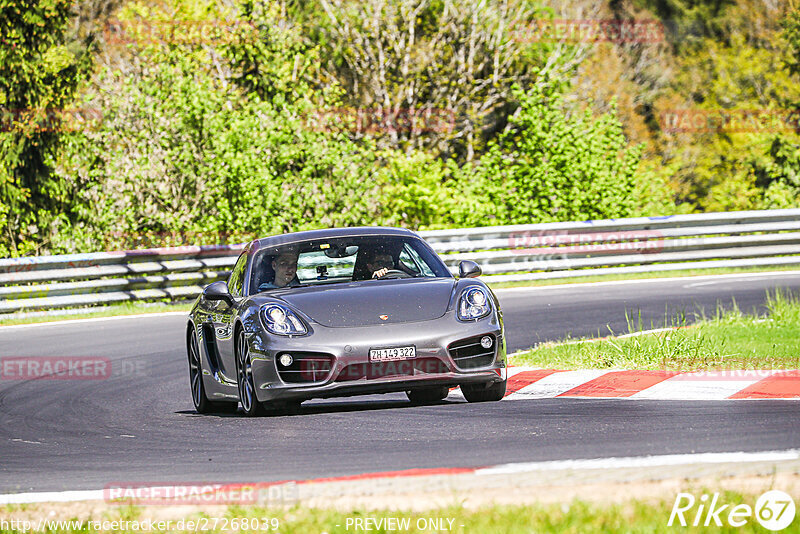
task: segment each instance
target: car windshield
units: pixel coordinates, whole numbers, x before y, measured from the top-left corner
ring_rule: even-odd
[[[251,273],[250,293],[286,287],[298,287],[325,284],[347,283],[356,281],[414,278],[452,277],[445,265],[421,239],[410,237],[382,236],[348,237],[312,240],[265,248],[256,252]]]

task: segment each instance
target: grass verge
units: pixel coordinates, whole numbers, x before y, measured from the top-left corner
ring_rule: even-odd
[[[458,506],[414,512],[360,509],[348,511],[299,507],[286,510],[273,510],[254,507],[229,507],[225,513],[216,518],[201,514],[192,514],[183,519],[172,519],[169,528],[156,528],[150,532],[182,532],[195,531],[195,525],[202,522],[207,528],[196,529],[205,532],[271,532],[315,534],[328,534],[369,531],[378,532],[390,532],[394,531],[415,533],[430,532],[477,533],[481,534],[530,532],[567,534],[576,533],[639,533],[668,532],[677,528],[682,532],[705,532],[710,528],[702,526],[706,514],[701,514],[699,527],[690,526],[695,518],[696,507],[684,515],[689,527],[682,527],[676,522],[671,528],[668,524],[674,501],[673,497],[655,502],[632,500],[617,504],[600,504],[579,500],[564,503],[517,506],[486,506],[468,509]],[[142,509],[134,507],[127,507],[113,514],[90,520],[107,522],[120,521],[116,528],[99,531],[142,532],[133,523],[142,520]],[[719,516],[724,527],[712,527],[712,531],[738,533],[765,532],[754,517],[750,517],[742,527],[732,527],[726,524],[727,510]],[[754,509],[758,496],[731,491],[721,491],[718,499],[720,503],[744,504]],[[74,520],[73,527],[52,528],[49,532],[98,532],[84,521]],[[796,520],[782,532],[789,533],[800,532],[800,521]],[[0,533],[20,532],[20,529],[6,529],[0,525]],[[11,517],[7,510],[0,512],[0,518]]]
[[[613,337],[597,340],[568,340],[558,343],[545,343],[531,350],[513,355],[511,364],[562,369],[660,369],[681,371],[737,369],[800,369],[800,297],[779,290],[766,293],[768,314],[764,317],[743,314],[736,306],[728,310],[718,309],[712,317],[705,317],[688,327],[684,316],[672,320],[673,330],[631,337]],[[641,332],[643,328],[629,317],[629,332]]]

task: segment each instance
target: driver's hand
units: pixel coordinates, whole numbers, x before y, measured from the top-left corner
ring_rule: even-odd
[[[388,268],[383,268],[378,270],[373,273],[372,278],[380,278],[387,274],[389,270]]]

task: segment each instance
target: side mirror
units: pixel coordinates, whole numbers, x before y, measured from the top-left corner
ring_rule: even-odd
[[[226,281],[217,281],[207,286],[203,291],[203,295],[206,300],[213,301],[225,301],[229,306],[233,305],[234,301],[232,296],[229,291]]]
[[[459,274],[460,278],[472,278],[480,276],[483,273],[479,265],[473,261],[467,260],[462,260],[459,265]]]

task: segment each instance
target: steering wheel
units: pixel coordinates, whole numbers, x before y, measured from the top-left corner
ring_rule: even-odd
[[[388,279],[407,278],[411,278],[412,276],[404,271],[397,269],[389,269],[386,274],[380,277],[375,277],[372,279],[381,280]]]

